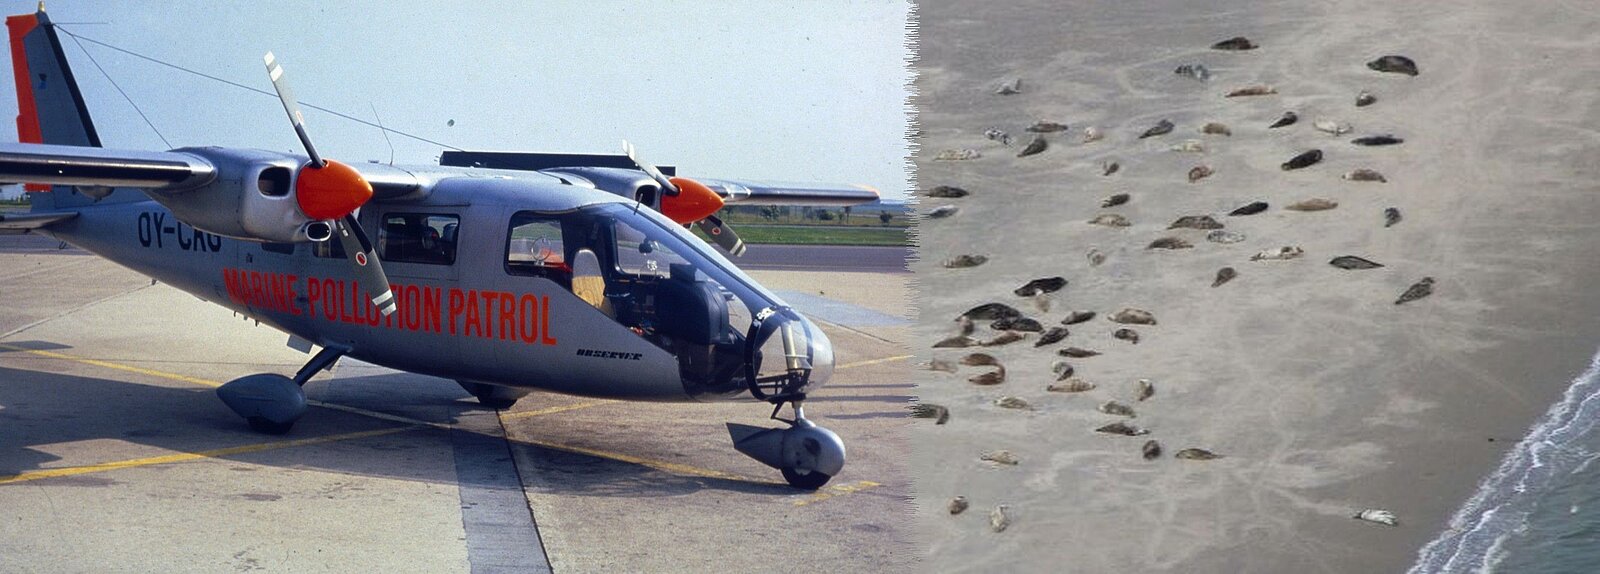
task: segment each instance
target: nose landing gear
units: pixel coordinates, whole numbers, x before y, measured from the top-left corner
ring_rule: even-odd
[[[764,428],[732,423],[726,423],[736,450],[762,463],[779,470],[790,485],[805,490],[816,490],[824,485],[841,471],[847,458],[843,441],[832,431],[816,425],[804,417],[802,405],[804,395],[791,395],[785,399],[777,402],[772,418],[788,424],[790,428]],[[787,420],[776,417],[786,401],[794,407],[794,420]]]

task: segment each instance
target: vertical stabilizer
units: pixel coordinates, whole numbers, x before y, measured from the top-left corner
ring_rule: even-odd
[[[32,14],[7,17],[19,113],[16,122],[19,142],[101,147],[101,142],[66,58],[56,30],[43,10]],[[57,207],[90,203],[94,201],[62,185],[44,202]],[[27,191],[52,191],[51,185],[28,184]],[[39,208],[42,197],[36,195],[34,203]]]

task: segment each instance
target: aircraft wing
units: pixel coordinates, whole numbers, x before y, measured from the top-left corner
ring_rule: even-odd
[[[722,197],[727,204],[810,206],[850,206],[873,202],[879,199],[879,192],[870,186],[855,184],[828,184],[709,179],[696,177],[695,180],[705,185]]]
[[[22,183],[109,187],[156,188],[181,188],[202,185],[215,178],[215,167],[205,159],[187,153],[120,150],[78,146],[20,143],[0,143],[0,183]]]

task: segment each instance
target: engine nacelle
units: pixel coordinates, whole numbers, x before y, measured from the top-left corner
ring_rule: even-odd
[[[558,177],[575,185],[582,185],[638,201],[653,209],[660,210],[661,192],[660,185],[652,178],[637,170],[605,167],[564,167],[559,168],[539,170],[543,173]]]
[[[215,168],[216,178],[204,186],[169,191],[160,189],[150,190],[147,194],[169,209],[180,220],[202,231],[243,240],[284,243],[309,241],[307,226],[315,222],[302,213],[294,195],[294,180],[296,172],[305,160],[294,156],[258,150],[210,148],[184,148],[179,151],[199,156],[211,162]]]

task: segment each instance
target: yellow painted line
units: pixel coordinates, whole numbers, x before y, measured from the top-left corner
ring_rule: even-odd
[[[535,439],[514,438],[513,441],[571,453],[580,454],[648,467],[672,474],[721,479],[757,484],[786,485],[786,483],[759,479],[741,475],[676,463],[661,461],[630,455],[548,442]]]
[[[0,484],[17,483],[36,480],[103,472],[138,467],[214,458],[272,450],[388,435],[423,428],[417,425],[382,429],[331,435],[320,437],[263,443],[224,448],[193,453],[182,453],[103,463],[93,465],[32,471],[8,476],[0,476]]]
[[[807,498],[793,502],[794,506],[803,506],[831,499],[837,497],[874,488],[882,485],[875,482],[863,480],[854,483],[830,486],[813,494]]]
[[[909,359],[916,356],[908,354],[854,362],[836,366],[834,370],[841,370],[865,366]]]
[[[102,360],[90,359],[50,351],[30,349],[8,344],[0,343],[0,349],[27,353],[39,356],[91,365],[100,367],[167,379],[215,388],[223,384],[214,381],[126,365]]]
[[[534,410],[510,413],[501,415],[502,420],[518,419],[545,415],[582,409],[614,403],[619,401],[607,400],[597,400],[572,404],[549,407]]]

